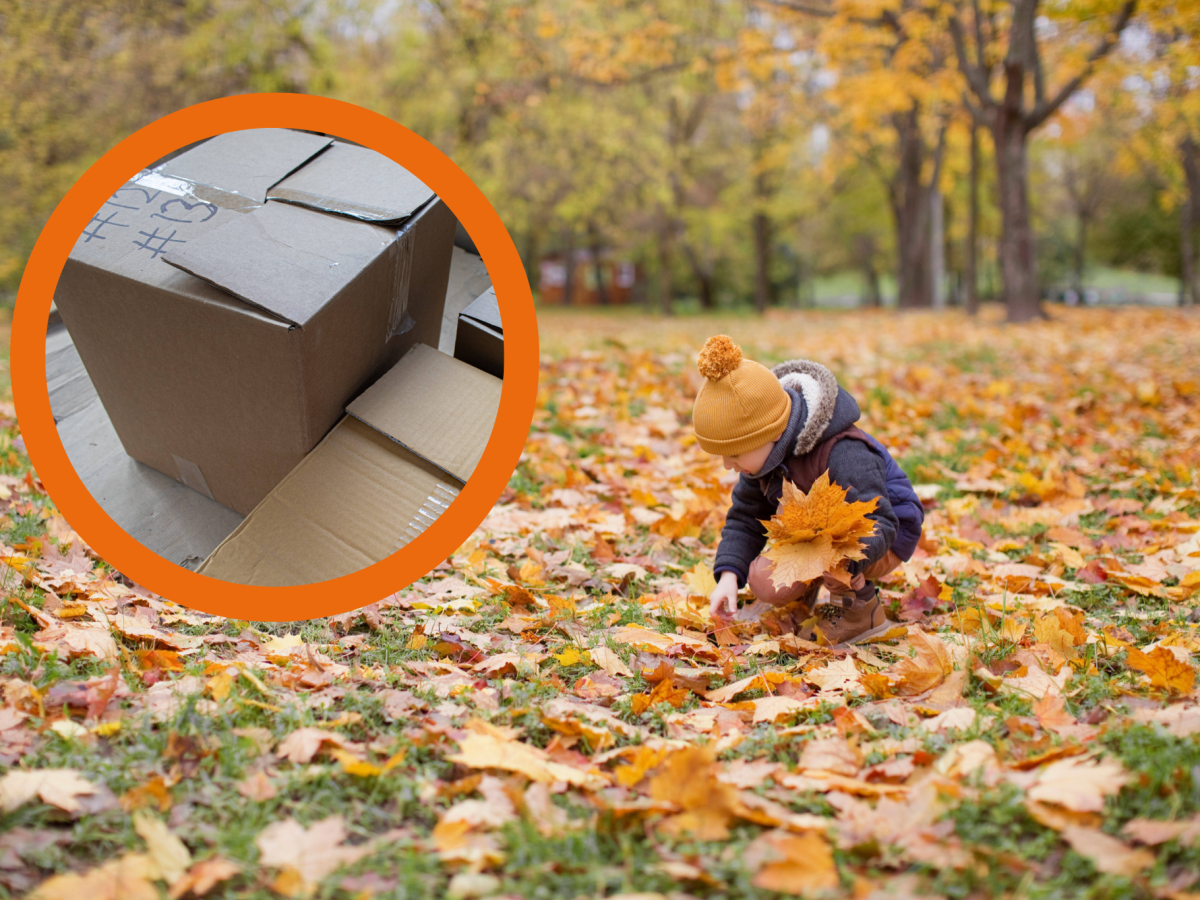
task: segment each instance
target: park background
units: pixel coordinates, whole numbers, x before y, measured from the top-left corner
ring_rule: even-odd
[[[593,304],[640,302],[660,310],[892,303],[908,308],[1011,299],[1013,317],[1029,318],[1039,296],[1106,302],[1196,302],[1200,216],[1200,111],[1195,4],[1162,0],[993,4],[804,0],[674,0],[662,3],[478,0],[447,2],[277,0],[215,3],[8,3],[0,33],[0,191],[0,288],[10,297],[46,215],[85,168],[122,137],[174,108],[246,90],[314,92],[360,104],[405,124],[449,154],[485,191],[517,242],[535,290],[546,301]]]
[[[388,598],[340,597],[354,613],[277,624],[201,615],[136,585],[93,552],[56,509],[27,458],[4,374],[0,399],[0,896],[42,900],[527,898],[1042,898],[1195,900],[1200,882],[1200,392],[1197,278],[1200,4],[1182,0],[668,0],[658,3],[487,0],[6,2],[0,5],[0,288],[10,302],[42,221],[82,171],[119,139],[167,111],[246,91],[306,91],[350,100],[399,120],[447,151],[486,192],[519,246],[539,300],[541,382],[526,450],[502,498],[470,540],[424,579]],[[747,609],[728,627],[711,620],[706,597],[733,478],[694,444],[695,351],[718,331],[766,364],[800,356],[828,364],[916,485],[927,509],[920,548],[880,589],[897,628],[870,645],[842,651],[797,639],[799,610]]]

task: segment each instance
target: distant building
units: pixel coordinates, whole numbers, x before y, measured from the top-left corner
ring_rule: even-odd
[[[569,298],[566,297],[568,274],[567,258],[563,256],[544,257],[539,263],[538,289],[541,302],[548,305],[588,306],[593,305],[624,305],[632,302],[634,289],[640,280],[640,274],[635,264],[629,261],[615,260],[605,253],[601,253],[598,265],[591,250],[581,249],[573,253],[574,264]]]

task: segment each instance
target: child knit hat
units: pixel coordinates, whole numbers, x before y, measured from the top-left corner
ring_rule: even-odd
[[[726,334],[708,338],[697,358],[697,367],[706,380],[699,390],[694,405],[693,426],[699,446],[711,455],[740,456],[778,438],[786,427],[791,411],[791,399],[774,374],[761,364],[743,358],[740,347]]]

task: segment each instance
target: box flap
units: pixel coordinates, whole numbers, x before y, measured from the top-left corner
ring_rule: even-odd
[[[370,149],[336,141],[327,151],[274,186],[267,194],[267,199],[283,201],[374,222],[395,221],[407,217],[433,198],[434,192],[416,177],[387,157]]]
[[[292,130],[267,128],[235,131],[218,135],[158,167],[157,174],[217,188],[225,192],[249,197],[258,203],[263,203],[270,188],[331,144],[333,139]]]
[[[502,334],[503,330],[501,317],[495,292],[494,286],[478,297],[464,309],[460,315],[489,326]]]
[[[348,413],[462,481],[468,480],[483,454],[494,425],[500,401],[502,380],[426,345],[417,344],[388,372],[347,407]]]
[[[302,209],[288,204],[269,202],[189,241],[185,246],[166,252],[163,260],[291,323],[303,326],[396,239],[393,231],[356,220]]]
[[[346,416],[312,452],[288,474],[197,570],[207,576],[248,585],[290,586],[324,581],[346,575],[386,558],[425,531],[453,501],[463,485],[355,418]]]

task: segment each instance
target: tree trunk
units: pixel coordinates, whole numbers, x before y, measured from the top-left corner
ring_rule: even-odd
[[[997,164],[997,178],[1001,212],[1002,238],[1000,248],[1004,299],[1008,322],[1022,322],[1044,317],[1040,300],[1034,235],[1030,216],[1028,196],[1027,135],[1020,113],[1002,106],[994,111],[993,135]]]
[[[1191,299],[1191,287],[1193,280],[1192,272],[1194,263],[1193,252],[1193,238],[1194,228],[1192,220],[1192,205],[1189,200],[1185,200],[1180,206],[1180,259],[1181,263],[1180,282],[1178,297],[1178,306],[1188,306]]]
[[[933,304],[930,228],[930,189],[923,183],[922,174],[925,152],[925,141],[920,129],[919,110],[915,107],[894,120],[900,143],[900,159],[889,192],[897,238],[897,257],[898,307],[902,309],[927,308]]]
[[[967,313],[973,316],[978,312],[979,304],[977,265],[979,208],[979,166],[978,125],[972,119],[970,139],[969,204],[967,237],[964,257],[965,305]]]
[[[611,303],[605,282],[603,265],[601,260],[602,242],[599,230],[589,222],[588,230],[589,234],[589,247],[594,274],[597,286],[597,293],[600,304],[606,306]]]
[[[659,246],[660,290],[660,306],[663,314],[669,316],[673,314],[672,304],[674,291],[673,278],[674,238],[674,222],[667,222],[660,233]]]
[[[699,256],[690,242],[684,241],[684,252],[697,283],[699,298],[701,306],[704,310],[712,310],[716,308],[715,285],[715,279],[711,270],[711,266],[706,268],[702,263]]]
[[[873,237],[869,234],[858,234],[855,240],[857,254],[864,279],[864,288],[863,305],[872,308],[878,308],[882,306],[879,276],[875,263],[876,246]]]
[[[1086,254],[1086,245],[1088,221],[1090,217],[1086,212],[1081,211],[1078,216],[1077,233],[1073,256],[1073,289],[1081,303],[1083,298],[1083,282]]]
[[[539,234],[536,228],[531,226],[525,237],[524,246],[523,263],[526,275],[531,285],[536,285],[539,293],[541,289],[540,280],[539,249],[540,245]]]
[[[898,295],[897,304],[900,309],[926,308],[932,306],[929,248],[929,224],[926,210],[915,210],[904,207],[894,210],[894,219],[896,227],[898,262]]]
[[[1189,135],[1181,143],[1182,160],[1188,191],[1182,204],[1181,219],[1181,254],[1183,287],[1181,291],[1181,304],[1200,304],[1200,264],[1196,252],[1196,230],[1200,223],[1200,149]]]
[[[936,309],[944,309],[945,305],[944,281],[945,269],[944,220],[944,204],[942,195],[935,182],[928,191],[928,199],[930,210],[930,285],[932,306]]]
[[[573,296],[576,274],[575,241],[574,231],[567,234],[567,241],[565,255],[564,292],[563,305],[573,305]]]
[[[755,257],[755,303],[757,312],[762,315],[771,304],[772,287],[769,276],[770,252],[772,237],[772,229],[769,217],[763,212],[756,212],[753,218],[753,233]]]

